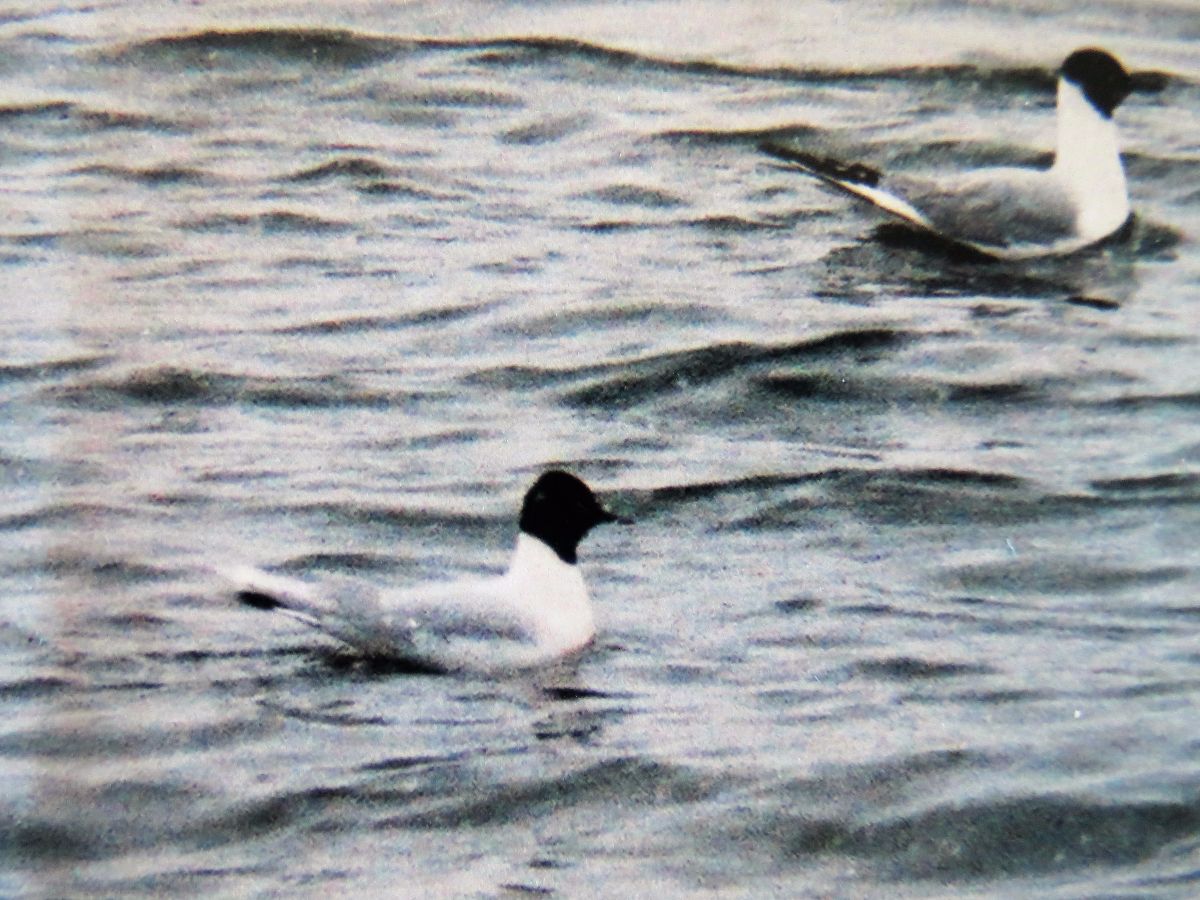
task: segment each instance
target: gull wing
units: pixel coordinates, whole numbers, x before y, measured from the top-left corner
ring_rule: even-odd
[[[1013,168],[989,168],[943,179],[897,176],[885,180],[883,187],[904,198],[923,214],[932,229],[942,236],[986,250],[1005,252],[1034,247],[1049,248],[1077,239],[1075,202],[1058,179],[1048,170]]]
[[[938,179],[906,175],[886,176],[881,171],[861,164],[850,165],[768,141],[759,147],[765,152],[788,163],[787,169],[803,172],[843,192],[866,201],[906,223],[993,256],[1015,258],[1059,252],[1079,246],[1074,202],[1052,171],[1011,167],[990,168]]]
[[[486,656],[504,664],[520,665],[536,646],[534,624],[508,595],[502,578],[419,585],[400,591],[384,592],[354,580],[334,577],[315,584],[247,567],[224,573],[241,602],[258,609],[276,611],[340,640],[368,656],[394,659],[436,669],[475,667]]]
[[[909,223],[928,230],[936,230],[930,221],[905,198],[886,189],[882,184],[885,175],[879,170],[859,163],[847,164],[832,158],[809,153],[775,142],[765,142],[759,145],[762,151],[789,164],[780,168],[805,173],[840,191],[864,200]]]

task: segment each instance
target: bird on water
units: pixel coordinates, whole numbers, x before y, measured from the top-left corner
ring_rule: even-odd
[[[1070,253],[1101,241],[1119,231],[1132,215],[1113,113],[1132,91],[1132,77],[1117,59],[1103,49],[1087,48],[1073,51],[1062,64],[1057,83],[1057,144],[1053,162],[1048,168],[992,167],[943,176],[889,175],[862,164],[847,165],[770,140],[760,145],[763,151],[841,191],[864,200],[917,229],[996,258],[1019,259]]]
[[[591,601],[576,559],[579,542],[597,525],[624,520],[605,509],[586,483],[565,471],[548,470],[527,491],[521,508],[516,546],[506,571],[494,577],[426,583],[386,591],[345,579],[320,585],[247,567],[225,573],[241,603],[257,609],[277,612],[338,639],[363,655],[433,671],[489,671],[525,668],[551,662],[579,651],[594,639],[595,624]]]

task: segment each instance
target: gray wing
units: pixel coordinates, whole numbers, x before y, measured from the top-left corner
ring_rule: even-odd
[[[491,590],[488,582],[466,582],[419,585],[407,590],[380,592],[355,581],[336,579],[326,586],[336,607],[336,625],[326,628],[342,639],[368,650],[386,655],[426,655],[438,645],[461,642],[499,642],[533,643],[536,639],[529,621]]]
[[[439,670],[499,670],[521,668],[544,660],[544,652],[538,644],[537,623],[506,589],[501,578],[481,581],[430,585],[408,591],[385,594],[381,599],[385,620],[384,632],[390,637],[387,655],[402,657]]]
[[[395,659],[438,670],[521,666],[538,659],[536,623],[508,593],[500,579],[418,585],[406,590],[382,592],[370,585],[344,577],[330,577],[316,585],[244,566],[221,573],[243,603],[261,610],[275,610],[338,639],[371,656]]]
[[[882,188],[903,198],[924,215],[936,231],[952,239],[986,247],[1007,248],[1023,245],[1050,245],[1069,240],[1076,236],[1075,206],[1070,196],[1056,179],[1045,170],[998,168],[981,170],[957,177],[936,180],[909,176],[896,176],[886,179]]]

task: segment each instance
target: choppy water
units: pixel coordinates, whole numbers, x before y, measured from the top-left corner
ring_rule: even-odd
[[[980,5],[724,4],[159,4],[12,3],[0,17],[0,416],[0,893],[11,897],[150,894],[683,896],[1194,896],[1200,889],[1200,346],[1198,11],[1193,3]],[[504,565],[523,488],[548,463],[572,467],[638,524],[594,534],[581,550],[603,637],[575,667],[497,683],[366,670],[302,629],[223,603],[205,567],[235,561],[401,582]],[[869,212],[771,165],[754,148],[766,136],[901,167],[1034,161],[1051,147],[1053,66],[1071,48],[1101,43],[1146,74],[1119,115],[1138,223],[1125,241],[1075,258],[1014,267],[949,259],[883,228]]]

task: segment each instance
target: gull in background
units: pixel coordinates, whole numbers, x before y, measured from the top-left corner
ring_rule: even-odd
[[[865,165],[846,165],[775,142],[763,142],[760,149],[788,163],[788,168],[807,173],[840,190],[867,201],[912,226],[993,257],[1019,259],[1070,253],[1098,242],[1121,230],[1131,213],[1113,113],[1132,90],[1132,78],[1119,61],[1103,49],[1087,48],[1072,52],[1061,66],[1057,86],[1057,145],[1053,163],[1049,168],[993,167],[935,178],[903,174],[888,176]]]

